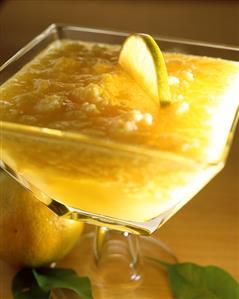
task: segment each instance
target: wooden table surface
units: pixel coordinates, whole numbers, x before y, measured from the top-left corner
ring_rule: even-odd
[[[50,23],[58,21],[91,26],[108,27],[135,31],[134,27],[146,32],[155,32],[155,26],[164,30],[163,34],[176,35],[182,33],[186,37],[217,42],[236,43],[236,4],[231,1],[228,5],[224,3],[216,5],[211,1],[193,3],[189,1],[171,1],[175,4],[167,4],[165,0],[161,6],[154,1],[140,1],[138,6],[133,8],[132,1],[40,1],[18,1],[6,1],[2,8],[0,21],[2,28],[1,43],[1,61],[5,59]],[[220,266],[226,270],[239,280],[239,150],[239,130],[237,130],[233,146],[226,166],[222,172],[213,180],[193,199],[160,229],[154,236],[166,242],[173,250],[180,261],[188,261],[206,265],[211,264]],[[10,288],[12,278],[16,270],[0,261],[0,299],[12,299]],[[77,253],[77,247],[65,260],[65,264],[74,266]],[[127,21],[127,13],[131,15],[134,10],[138,13],[133,22],[129,23],[120,21],[124,16]],[[87,15],[94,5],[97,12],[92,19],[95,24],[91,22]],[[147,22],[142,25],[142,15],[147,8]],[[194,22],[194,26],[183,25],[184,20],[189,19]],[[65,13],[68,3],[74,6],[71,12]],[[203,24],[197,13],[201,8],[204,19]],[[101,13],[111,11],[111,18],[104,17]],[[228,16],[228,22],[219,22],[223,14],[223,18]],[[157,20],[148,16],[153,16],[156,12],[159,16]],[[38,11],[32,18],[32,12],[34,8]],[[167,12],[171,22],[168,26]],[[179,14],[179,6],[184,8]],[[211,18],[215,18],[208,27]],[[164,295],[163,299],[172,297]],[[56,2],[60,5],[54,7]],[[173,18],[175,22],[171,23]],[[77,11],[76,6],[79,6]]]

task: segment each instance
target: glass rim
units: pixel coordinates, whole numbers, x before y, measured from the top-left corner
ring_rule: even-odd
[[[133,32],[127,31],[109,30],[109,29],[89,27],[79,26],[72,24],[57,23],[53,23],[27,43],[26,45],[21,48],[12,56],[5,62],[0,66],[0,72],[8,65],[23,55],[33,47],[45,38],[46,36],[60,28],[64,28],[70,30],[102,34],[119,36],[126,37]],[[225,44],[217,43],[211,43],[203,41],[196,40],[184,38],[179,38],[168,36],[153,34],[151,34],[154,39],[163,41],[168,42],[174,42],[180,44],[189,45],[212,48],[226,50],[230,50],[234,51],[239,52],[239,46]]]
[[[0,130],[6,129],[8,131],[13,131],[16,133],[36,133],[42,136],[57,138],[62,138],[64,135],[64,140],[73,141],[77,141],[76,140],[89,145],[107,148],[107,149],[130,154],[137,154],[143,156],[148,156],[149,158],[166,156],[178,161],[184,161],[190,164],[196,165],[200,165],[205,167],[218,165],[225,160],[220,157],[214,161],[205,161],[194,159],[185,155],[174,153],[168,150],[163,150],[154,148],[146,147],[143,145],[130,144],[113,140],[106,139],[101,137],[87,135],[82,133],[57,129],[52,129],[47,127],[43,127],[23,124],[15,122],[9,122],[0,120]],[[125,32],[111,30],[87,27],[83,27],[69,24],[53,23],[24,46],[5,62],[0,68],[0,74],[9,65],[13,63],[33,48],[51,34],[57,32],[57,29],[65,29],[100,34],[112,35],[126,37],[131,33],[124,31]],[[230,46],[221,44],[215,44],[187,39],[183,39],[157,35],[151,34],[157,40],[187,45],[191,45],[225,50],[230,50],[239,52],[239,47]],[[237,110],[231,126],[231,131],[236,125],[239,114]],[[223,156],[227,157],[224,153]]]
[[[239,46],[229,44],[217,43],[211,43],[204,41],[190,39],[184,38],[179,38],[171,36],[154,34],[155,33],[150,33],[151,36],[156,39],[163,41],[170,42],[174,42],[184,44],[199,46],[216,48],[228,50],[232,50],[239,51]],[[103,34],[123,36],[127,37],[128,35],[134,33],[131,31],[127,31],[113,30],[102,28],[90,27],[80,26],[72,24],[56,23],[54,23],[49,26],[46,30],[51,28],[64,27],[70,30],[79,30],[87,32],[97,33],[101,33]],[[139,33],[143,33],[141,32],[136,32]]]

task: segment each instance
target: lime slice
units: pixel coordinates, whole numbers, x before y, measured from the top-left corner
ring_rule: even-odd
[[[151,36],[146,34],[131,34],[125,41],[122,47],[119,58],[119,64],[138,84],[143,89],[155,100],[160,104],[167,103],[171,101],[171,97],[168,82],[168,76],[166,67],[164,59],[160,49],[157,44]]]

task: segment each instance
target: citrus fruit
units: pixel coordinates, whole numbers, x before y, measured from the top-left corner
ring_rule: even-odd
[[[119,57],[119,64],[138,84],[143,89],[156,101],[161,104],[170,102],[171,99],[169,86],[168,81],[168,76],[166,67],[164,59],[160,49],[154,39],[150,35],[144,34],[131,34],[125,41],[122,47]]]
[[[18,266],[36,267],[56,261],[64,257],[72,248],[76,243],[80,236],[83,229],[83,224],[75,221],[61,218],[56,215],[39,201],[28,191],[2,171],[0,169],[0,259],[1,259],[13,265]]]

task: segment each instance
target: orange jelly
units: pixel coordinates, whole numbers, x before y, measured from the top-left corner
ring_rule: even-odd
[[[120,49],[118,45],[95,44],[68,40],[53,43],[9,80],[0,87],[0,120],[7,123],[15,123],[15,128],[9,133],[3,133],[2,140],[3,147],[2,156],[3,163],[12,169],[30,189],[34,190],[43,201],[52,198],[68,206],[89,212],[132,221],[147,221],[176,206],[180,206],[192,197],[218,170],[221,166],[228,135],[238,106],[239,92],[239,63],[218,59],[171,53],[164,53],[172,99],[172,103],[161,107],[147,95],[144,91],[117,63]]]

